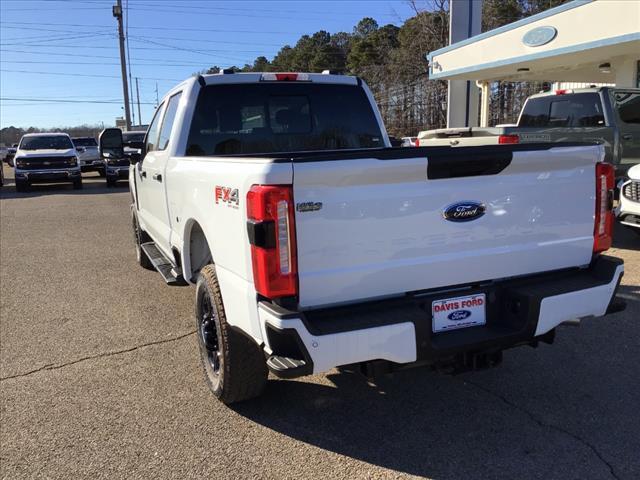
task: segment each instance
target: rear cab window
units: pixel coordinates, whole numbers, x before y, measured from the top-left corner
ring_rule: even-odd
[[[72,140],[75,147],[96,147],[98,146],[97,141],[93,138],[73,138]]]
[[[517,126],[524,127],[547,127],[551,128],[562,127],[605,127],[605,118],[600,95],[594,92],[573,94],[553,95],[531,98],[526,103]]]
[[[189,134],[186,153],[189,156],[280,153],[348,149],[379,148],[384,146],[384,140],[373,109],[365,92],[361,87],[352,85],[277,82],[271,83],[210,85],[203,88],[199,94]]]

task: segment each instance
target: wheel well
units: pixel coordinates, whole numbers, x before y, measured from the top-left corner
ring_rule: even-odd
[[[208,242],[202,229],[198,223],[194,222],[191,227],[189,237],[189,244],[188,244],[190,277],[193,281],[202,267],[213,262],[211,253]]]

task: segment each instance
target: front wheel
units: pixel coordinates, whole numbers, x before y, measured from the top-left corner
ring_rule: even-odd
[[[78,190],[83,188],[83,186],[82,179],[78,179],[73,181],[73,189]]]
[[[259,396],[266,386],[268,374],[265,360],[259,346],[250,338],[230,327],[227,321],[214,265],[206,265],[199,273],[196,286],[196,306],[195,310],[199,349],[207,383],[215,396],[226,405]]]

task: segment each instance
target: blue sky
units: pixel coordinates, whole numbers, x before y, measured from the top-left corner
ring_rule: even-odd
[[[244,65],[260,55],[272,58],[282,45],[295,43],[299,36],[323,29],[332,33],[351,30],[362,17],[371,16],[381,24],[391,23],[399,25],[413,14],[410,5],[405,0],[355,1],[314,1],[308,0],[272,1],[122,0],[125,11],[128,3],[128,29],[132,76],[139,78],[142,123],[148,123],[155,104],[157,82],[159,96],[193,72],[212,66]],[[0,0],[0,126],[43,127],[99,124],[112,125],[116,116],[123,116],[122,97],[116,22],[110,11],[115,0]]]

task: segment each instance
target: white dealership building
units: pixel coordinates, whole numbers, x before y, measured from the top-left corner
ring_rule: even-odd
[[[487,32],[476,35],[428,54],[430,79],[474,82],[482,90],[481,123],[486,124],[488,108],[488,94],[489,82],[500,80],[513,81],[545,81],[611,84],[621,87],[640,87],[640,0],[575,0],[555,8]],[[469,108],[465,105],[456,104],[454,98],[450,98],[449,108],[453,110]]]

